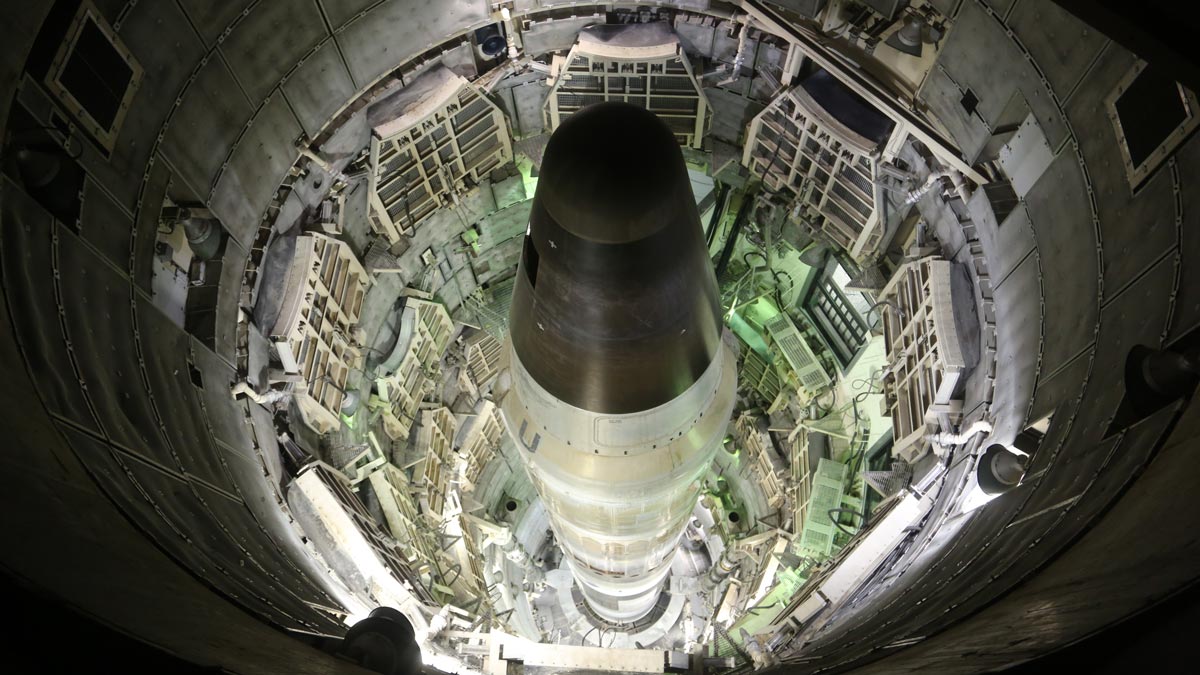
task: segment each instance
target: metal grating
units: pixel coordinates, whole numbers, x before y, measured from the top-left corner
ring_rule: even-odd
[[[772,509],[781,509],[785,502],[785,488],[773,460],[774,449],[770,439],[765,430],[766,424],[759,425],[760,418],[747,412],[740,415],[735,422],[735,428],[740,446],[745,449],[752,464],[751,471],[756,482],[760,487],[767,506]]]
[[[811,394],[816,394],[832,384],[832,380],[821,365],[819,360],[802,336],[788,315],[780,313],[766,323],[765,327],[772,340],[794,371],[801,385]]]
[[[446,505],[451,483],[457,471],[457,456],[453,450],[453,442],[457,429],[457,422],[454,415],[445,407],[421,412],[417,446],[422,458],[416,467],[414,485],[417,489],[417,497],[423,513],[436,527],[447,517]]]
[[[743,354],[742,369],[738,380],[743,386],[754,392],[769,406],[773,405],[783,389],[783,383],[773,363],[764,358],[751,348],[745,347]]]
[[[823,458],[819,462],[817,471],[812,480],[812,491],[806,518],[800,540],[800,549],[804,554],[823,557],[829,556],[832,551],[836,527],[829,515],[830,510],[840,508],[844,491],[844,482],[847,470],[846,465]]]

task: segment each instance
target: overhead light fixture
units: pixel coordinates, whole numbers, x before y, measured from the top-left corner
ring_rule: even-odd
[[[900,52],[919,58],[922,54],[923,46],[922,34],[925,23],[921,18],[915,15],[909,15],[900,29],[895,31],[884,43]]]

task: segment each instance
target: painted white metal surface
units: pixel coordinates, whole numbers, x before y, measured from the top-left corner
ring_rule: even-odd
[[[661,650],[626,649],[557,645],[532,642],[516,637],[494,632],[491,636],[488,672],[492,674],[507,673],[507,663],[511,661],[521,662],[527,667],[542,667],[620,673],[663,673],[672,652]]]
[[[506,351],[507,366],[498,383],[506,426],[517,443],[522,461],[550,516],[552,529],[590,607],[609,621],[624,622],[642,617],[654,606],[684,528],[699,495],[700,480],[722,442],[734,401],[736,382],[736,356],[724,341],[705,373],[685,393],[651,410],[625,415],[608,415],[589,412],[556,399],[533,380],[509,345]]]
[[[999,162],[1005,173],[1010,179],[1017,196],[1023,199],[1041,177],[1054,158],[1054,154],[1047,142],[1044,133],[1033,114],[1027,116],[1011,139],[999,152]]]
[[[795,622],[803,624],[815,616],[817,612],[828,605],[836,605],[847,597],[864,582],[867,578],[901,542],[909,526],[916,522],[931,508],[932,500],[931,496],[919,497],[911,493],[906,495],[866,534],[861,538],[813,592],[798,605],[789,618]]]

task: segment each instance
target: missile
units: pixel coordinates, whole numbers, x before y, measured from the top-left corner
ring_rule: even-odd
[[[498,396],[507,428],[515,441],[526,471],[548,513],[551,527],[584,601],[599,619],[616,624],[636,621],[654,610],[686,524],[697,502],[702,479],[725,435],[736,390],[736,356],[722,324],[719,294],[683,156],[670,127],[652,113],[634,105],[614,102],[592,105],[569,117],[552,135],[546,148],[515,282]]]

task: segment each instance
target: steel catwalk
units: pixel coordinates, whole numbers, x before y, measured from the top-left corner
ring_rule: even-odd
[[[513,296],[501,406],[528,473],[548,511],[557,540],[589,606],[603,619],[616,623],[635,621],[654,607],[682,532],[699,494],[700,482],[725,434],[736,387],[736,360],[730,339],[723,339],[718,291],[682,153],[670,128],[652,113],[625,103],[594,104],[569,118],[553,133],[545,152]]]

